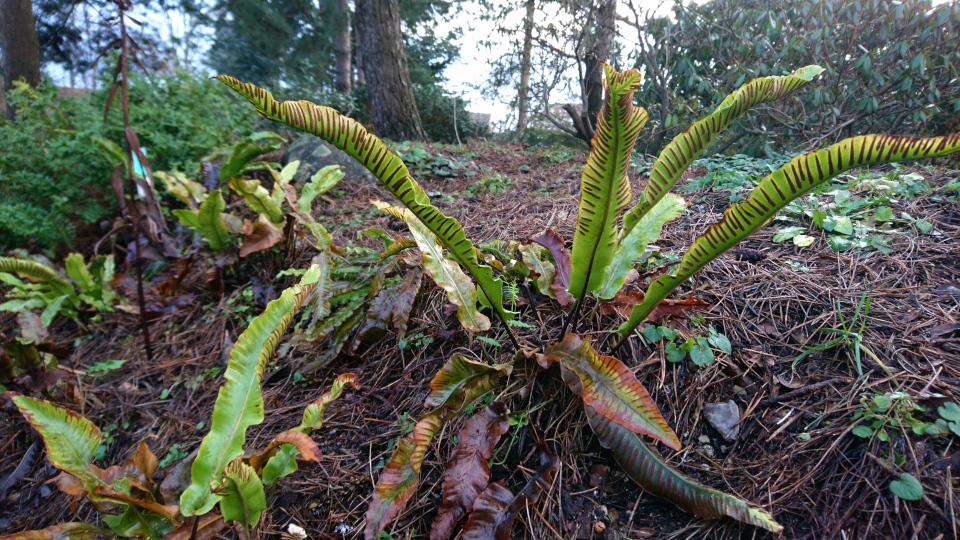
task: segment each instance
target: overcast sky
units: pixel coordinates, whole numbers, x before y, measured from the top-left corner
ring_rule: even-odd
[[[507,44],[508,38],[493,34],[494,26],[493,22],[480,20],[474,11],[480,8],[476,2],[468,2],[463,5],[463,14],[452,21],[441,23],[436,31],[439,36],[459,27],[463,28],[462,37],[457,41],[460,46],[460,58],[443,73],[448,81],[447,87],[450,91],[461,94],[472,103],[468,109],[474,112],[493,114],[493,122],[500,122],[512,115],[508,104],[514,96],[510,94],[511,89],[504,89],[504,95],[498,99],[484,98],[477,89],[489,77],[490,71],[489,60],[503,54],[509,50]],[[638,9],[657,9],[659,5],[661,12],[668,12],[672,2],[662,2],[658,0],[633,0]],[[559,94],[552,96],[554,102],[579,102],[579,95],[566,95]],[[520,27],[523,15],[518,9],[507,23],[515,27]],[[491,49],[481,46],[480,43],[489,40],[498,45]],[[621,34],[630,36],[634,30],[621,28]],[[620,13],[629,13],[629,8],[621,6]],[[569,75],[572,79],[576,78],[576,73],[574,69]],[[544,17],[543,13],[538,10],[537,16]],[[629,46],[629,39],[623,42]]]

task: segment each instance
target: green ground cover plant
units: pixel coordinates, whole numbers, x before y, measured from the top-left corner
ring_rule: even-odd
[[[297,460],[318,461],[321,452],[309,434],[322,426],[325,411],[347,386],[359,387],[356,376],[348,373],[337,377],[330,390],[304,409],[301,425],[277,434],[266,447],[255,451],[245,447],[247,430],[265,421],[261,386],[263,372],[282,335],[316,287],[325,287],[322,269],[315,264],[304,273],[298,284],[288,289],[249,324],[232,349],[206,435],[197,451],[189,458],[173,445],[162,462],[143,440],[125,463],[101,469],[93,464],[118,427],[113,423],[102,430],[81,415],[50,403],[13,392],[7,394],[43,439],[49,461],[61,471],[56,487],[78,499],[87,498],[94,504],[112,533],[120,536],[159,540],[169,533],[215,535],[229,522],[236,522],[243,537],[248,540],[267,505],[267,488],[298,469]],[[110,534],[105,530],[75,522],[32,533],[52,537],[85,527],[98,534]],[[163,477],[157,481],[158,470],[180,461],[179,465],[166,469]]]

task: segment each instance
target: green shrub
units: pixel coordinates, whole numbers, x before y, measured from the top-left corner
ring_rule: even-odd
[[[46,82],[35,89],[20,85],[9,93],[9,99],[17,105],[18,121],[0,123],[0,250],[32,244],[49,252],[62,245],[71,246],[78,226],[96,222],[114,213],[115,202],[109,186],[111,167],[94,139],[103,135],[117,143],[124,141],[121,106],[117,102],[113,104],[106,130],[103,125],[103,111],[108,91],[101,90],[80,98],[58,96],[56,87]],[[153,170],[195,171],[203,155],[253,131],[255,115],[210,81],[180,71],[170,76],[152,76],[154,85],[143,75],[131,75],[130,102],[131,123],[137,131],[141,146],[146,149]]]
[[[414,84],[414,94],[423,127],[431,141],[451,143],[457,143],[457,133],[461,142],[469,138],[488,136],[489,132],[487,128],[473,121],[466,109],[469,102],[457,96],[448,95],[439,85],[420,85]],[[454,106],[456,102],[456,131],[454,127]]]
[[[240,105],[238,101],[218,87],[216,82],[180,70],[169,76],[153,76],[155,84],[142,74],[131,74],[130,98],[131,108],[130,123],[137,131],[141,146],[146,149],[152,170],[176,170],[192,174],[196,169],[202,157],[219,147],[228,146],[233,141],[251,134],[255,131],[256,115]],[[106,136],[117,142],[123,140],[122,109],[117,106],[112,106]],[[106,89],[95,95],[92,105],[101,112],[106,99]]]
[[[588,145],[583,141],[566,133],[553,129],[527,127],[518,139],[517,142],[534,146],[550,146],[581,149],[587,149]]]
[[[94,222],[110,212],[114,204],[109,186],[110,168],[107,160],[100,155],[94,138],[100,135],[102,120],[88,99],[58,98],[56,87],[45,83],[34,89],[19,84],[7,96],[17,106],[18,116],[16,123],[0,122],[0,248],[10,248],[23,245],[32,240],[40,247],[51,249],[60,244],[72,245],[76,225]]]

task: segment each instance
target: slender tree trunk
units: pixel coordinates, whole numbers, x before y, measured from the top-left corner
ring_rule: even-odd
[[[15,116],[14,108],[6,105],[6,92],[12,88],[14,82],[22,77],[31,86],[38,85],[41,77],[39,44],[32,9],[31,0],[0,0],[0,31],[2,35],[4,86],[3,102],[7,118],[13,120]]]
[[[356,16],[358,44],[363,56],[363,66],[374,124],[378,136],[398,140],[426,140],[415,100],[400,28],[400,14],[397,0],[356,0]]]
[[[356,73],[356,88],[366,88],[366,81],[364,73],[363,62],[363,58],[360,50],[357,48],[355,49]]]
[[[603,100],[603,86],[602,82],[603,70],[600,62],[608,60],[615,32],[616,12],[616,0],[603,0],[595,7],[594,24],[590,31],[585,65],[586,69],[584,87],[586,110],[592,129],[596,127],[596,118],[601,108]]]
[[[527,0],[526,5],[526,13],[524,21],[524,37],[521,61],[521,67],[520,86],[518,100],[518,110],[519,114],[517,131],[518,133],[524,129],[528,123],[529,107],[530,74],[531,68],[532,36],[533,32],[535,11],[535,0]]]
[[[336,0],[335,5],[338,29],[335,38],[335,61],[336,65],[335,80],[335,87],[337,91],[347,93],[351,91],[352,82],[351,25],[348,0]]]

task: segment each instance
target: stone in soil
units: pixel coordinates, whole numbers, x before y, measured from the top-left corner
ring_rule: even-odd
[[[703,413],[707,421],[713,428],[717,430],[724,439],[729,442],[735,441],[740,431],[740,426],[736,424],[740,421],[740,414],[739,409],[736,403],[732,401],[724,401],[726,402],[704,404]]]
[[[322,168],[331,165],[338,165],[343,166],[344,178],[372,183],[377,183],[376,178],[354,158],[332,145],[313,135],[304,135],[297,138],[288,148],[283,158],[283,166],[295,160],[301,161],[296,177],[296,182],[305,182],[314,174]]]

